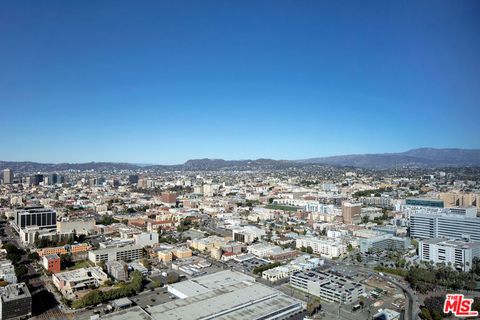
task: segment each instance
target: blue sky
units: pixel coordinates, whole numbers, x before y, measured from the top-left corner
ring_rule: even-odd
[[[1,1],[0,7],[0,159],[52,162],[115,161],[173,164],[193,158],[249,159],[254,158],[294,159],[354,153],[394,152],[422,146],[480,148],[480,1],[267,1]]]

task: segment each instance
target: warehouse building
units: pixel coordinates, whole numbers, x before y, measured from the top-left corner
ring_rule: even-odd
[[[255,282],[255,278],[236,272],[228,270],[196,278],[192,280],[169,285],[169,291],[180,298],[167,303],[151,307],[146,309],[153,319],[164,320],[193,319],[288,319],[292,316],[304,313],[305,306],[303,302],[288,296],[277,290]]]

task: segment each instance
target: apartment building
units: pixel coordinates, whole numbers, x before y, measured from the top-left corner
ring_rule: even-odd
[[[131,261],[141,259],[143,256],[143,247],[135,245],[129,245],[131,246],[118,247],[102,249],[90,251],[88,253],[88,259],[92,262],[96,264],[103,261],[105,262],[110,261],[121,261],[119,260],[127,261]]]
[[[346,246],[336,240],[322,239],[311,237],[304,237],[296,239],[296,248],[299,249],[303,247],[305,248],[310,247],[313,249],[313,253],[320,254],[329,258],[333,258],[338,257],[346,252]]]

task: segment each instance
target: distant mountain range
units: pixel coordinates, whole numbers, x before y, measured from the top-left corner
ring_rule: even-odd
[[[70,163],[50,164],[30,162],[0,161],[0,169],[10,168],[16,172],[49,172],[71,170],[85,171],[92,170],[100,171],[107,170],[149,170],[147,169],[188,171],[203,170],[244,170],[267,169],[278,169],[316,165],[322,165],[340,167],[355,167],[371,169],[382,169],[415,167],[426,168],[456,167],[469,166],[480,166],[480,149],[446,149],[420,148],[398,153],[370,154],[358,154],[315,158],[300,160],[276,160],[268,159],[246,160],[200,159],[189,160],[179,165],[145,165],[125,163],[104,162]]]
[[[370,154],[361,154],[314,158],[298,161],[302,163],[314,164],[322,164],[334,166],[348,166],[373,169],[386,169],[398,167],[435,167],[433,168],[446,167],[480,166],[480,149],[451,149],[418,148],[404,152],[398,153]]]

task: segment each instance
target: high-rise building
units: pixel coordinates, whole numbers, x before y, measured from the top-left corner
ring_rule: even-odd
[[[13,319],[28,318],[31,316],[32,304],[32,298],[30,293],[25,283],[21,283],[17,284],[11,284],[4,287],[0,287],[0,319]]]
[[[41,174],[35,174],[30,177],[30,184],[33,185],[39,185],[40,182],[43,182],[44,176]]]
[[[474,217],[470,217],[457,214],[414,214],[410,216],[410,236],[413,238],[423,239],[443,237],[450,239],[470,239],[473,241],[480,241],[480,218]]]
[[[13,172],[12,170],[7,168],[3,170],[3,183],[5,184],[9,184],[13,183]]]
[[[356,203],[348,202],[344,201],[342,204],[342,213],[343,221],[345,224],[349,224],[358,223],[361,219],[361,210],[362,204],[360,203]]]
[[[177,196],[176,193],[172,192],[162,192],[161,196],[161,200],[163,203],[174,204],[176,203]]]
[[[53,185],[58,183],[58,175],[55,173],[51,173],[48,177],[48,183],[49,185]]]
[[[128,178],[128,180],[130,184],[134,184],[138,183],[139,177],[138,175],[129,175]]]

